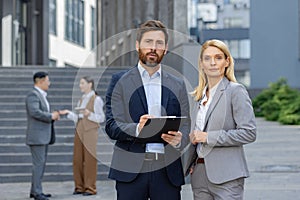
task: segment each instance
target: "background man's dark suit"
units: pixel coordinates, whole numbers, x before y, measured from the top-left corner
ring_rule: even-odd
[[[111,139],[116,140],[109,177],[112,179],[123,182],[130,182],[135,179],[140,172],[142,168],[145,156],[145,143],[135,136],[137,124],[141,116],[148,113],[147,102],[143,85],[137,66],[128,71],[119,73],[112,76],[112,79],[106,95],[106,131]],[[184,81],[166,72],[162,69],[162,98],[161,102],[162,110],[161,115],[178,116],[189,116],[189,108],[188,95],[185,86]],[[166,173],[171,184],[178,186],[184,185],[184,179],[179,149],[176,149],[170,145],[165,145],[165,152],[164,156],[166,169]],[[189,125],[189,119],[179,128],[182,133],[181,149],[188,143]],[[138,192],[136,191],[127,191],[130,192]],[[156,191],[159,193],[164,191]]]
[[[32,181],[31,190],[30,194],[35,195],[42,194],[42,186],[41,184],[46,162],[48,147],[49,144],[53,144],[55,140],[55,135],[53,125],[52,115],[48,108],[43,96],[35,87],[27,96],[26,101],[27,120],[26,143],[30,148],[32,156],[33,167],[32,174]]]
[[[50,111],[48,111],[46,103],[43,97],[38,90],[34,88],[27,96],[26,100],[27,118],[28,122],[26,142],[27,145],[38,145],[53,144],[55,140],[55,135],[53,125],[52,115]],[[41,131],[43,131],[43,134],[41,134]]]

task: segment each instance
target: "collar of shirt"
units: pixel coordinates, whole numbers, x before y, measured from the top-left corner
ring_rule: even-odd
[[[47,94],[48,93],[36,86],[33,87],[38,90],[43,96],[44,97],[46,98]]]
[[[216,84],[216,85],[209,90],[209,100],[207,97],[206,92],[208,88],[208,86],[205,86],[204,90],[203,91],[203,96],[202,94],[203,98],[201,100],[200,104],[202,105],[203,103],[207,101],[208,104],[208,100],[210,103],[214,95],[215,94],[219,84],[220,84],[221,80]]]
[[[92,91],[86,94],[83,94],[81,98],[81,101],[78,102],[78,106],[82,108],[86,108],[87,105],[90,99],[95,93],[96,92]],[[79,113],[78,118],[82,118],[84,117],[82,113]]]
[[[41,93],[43,97],[47,107],[48,111],[50,111],[50,106],[48,101],[46,97],[47,95],[47,93],[43,90],[36,86],[34,86],[35,88],[36,89]]]
[[[159,78],[161,77],[161,65],[159,68],[150,78],[150,75],[149,74],[143,66],[139,63],[138,64],[138,69],[140,74],[143,79],[148,79],[146,80],[153,79],[160,77]]]
[[[93,91],[90,92],[86,94],[83,94],[82,97],[82,99],[88,98],[88,100],[91,96],[95,95],[95,92]]]

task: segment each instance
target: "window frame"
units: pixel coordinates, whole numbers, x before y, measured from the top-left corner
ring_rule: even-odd
[[[84,13],[85,15],[84,9],[85,7],[84,0],[65,0],[65,39],[71,42],[81,46],[84,47],[85,45],[85,26]]]

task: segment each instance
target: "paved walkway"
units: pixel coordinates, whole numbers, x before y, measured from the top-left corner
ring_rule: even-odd
[[[251,175],[246,181],[245,186],[245,200],[300,200],[300,149],[299,145],[300,141],[300,126],[285,126],[281,125],[276,122],[268,122],[259,118],[257,120],[258,129],[257,142],[245,146],[245,149]],[[71,195],[73,188],[73,182],[43,182],[44,192],[53,194],[52,200],[91,199],[116,200],[116,196],[113,181],[97,181],[98,195],[89,197],[77,196]],[[20,200],[29,199],[28,195],[30,183],[16,183],[0,184],[0,200]],[[182,187],[182,200],[188,200],[192,199],[192,194],[189,183]]]

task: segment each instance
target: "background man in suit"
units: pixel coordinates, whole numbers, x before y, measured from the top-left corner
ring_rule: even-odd
[[[38,72],[33,75],[34,86],[33,90],[27,95],[26,100],[27,122],[26,143],[30,148],[32,156],[33,167],[32,170],[32,179],[31,186],[30,197],[39,200],[47,200],[52,194],[44,194],[42,190],[42,184],[41,184],[44,172],[46,162],[48,147],[49,144],[53,144],[55,140],[55,135],[53,127],[53,121],[59,119],[59,112],[57,111],[51,113],[49,104],[46,98],[47,93],[46,92],[50,85],[48,74],[45,72]]]
[[[167,50],[168,33],[164,25],[160,21],[150,20],[142,24],[137,33],[136,46],[139,56],[139,61],[137,66],[125,72],[118,73],[113,76],[106,95],[106,131],[110,138],[116,141],[109,176],[109,178],[116,180],[117,200],[148,200],[149,197],[152,200],[177,200],[181,198],[180,193],[181,187],[184,183],[184,178],[180,155],[180,150],[188,143],[189,123],[187,119],[181,126],[178,132],[172,131],[167,134],[163,134],[160,142],[150,143],[138,137],[141,130],[149,117],[154,116],[172,115],[173,116],[189,116],[189,110],[188,97],[183,80],[165,71],[162,67],[160,63]]]
[[[234,61],[227,46],[221,40],[208,40],[202,46],[199,57],[199,83],[193,93],[196,102],[198,106],[194,111],[192,119],[192,131],[190,138],[194,150],[192,154],[194,157],[191,162],[192,166],[191,184],[195,200],[239,200],[243,199],[244,183],[244,178],[249,177],[243,146],[256,140],[256,123],[251,101],[245,87],[237,82],[234,75]]]

